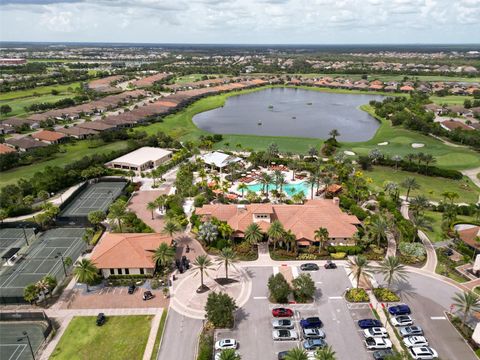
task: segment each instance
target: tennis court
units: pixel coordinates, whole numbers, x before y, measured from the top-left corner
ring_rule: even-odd
[[[26,338],[24,338],[23,332],[26,331],[28,335],[34,352],[36,352],[43,342],[44,340],[44,331],[46,327],[46,324],[39,322],[0,322],[0,336],[1,340],[0,347],[0,359],[5,360],[31,360],[32,358],[31,352]]]
[[[33,228],[25,228],[25,234],[24,229],[20,228],[5,228],[0,230],[0,256],[7,252],[11,248],[21,248],[26,245],[25,236],[30,244],[35,240],[35,234]]]
[[[112,202],[119,196],[126,185],[126,182],[99,182],[97,183],[89,184],[78,194],[74,198],[61,212],[60,216],[65,217],[86,217],[89,212],[99,210],[106,211]]]
[[[85,232],[85,228],[56,228],[45,232],[39,238],[29,249],[27,253],[12,266],[3,266],[0,275],[0,291],[3,302],[20,302],[23,297],[23,290],[25,286],[36,282],[49,274],[55,276],[59,283],[65,278],[61,257],[57,255],[60,253],[64,259],[69,256],[74,262],[86,247],[86,243],[82,239]]]

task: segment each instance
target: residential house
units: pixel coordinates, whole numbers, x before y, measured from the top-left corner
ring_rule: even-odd
[[[4,144],[0,143],[0,155],[6,154],[8,153],[15,152],[17,151],[13,148]]]
[[[98,131],[90,129],[83,128],[76,126],[71,126],[73,127],[65,128],[60,128],[56,130],[58,132],[77,139],[84,139],[95,135],[99,133]]]
[[[49,146],[45,143],[40,141],[37,141],[28,136],[25,137],[19,138],[18,139],[14,138],[10,138],[5,141],[8,145],[10,145],[23,152],[29,151],[37,148]]]
[[[59,132],[47,130],[43,130],[41,131],[36,133],[32,135],[32,138],[50,144],[57,144],[66,140],[67,139],[66,135]]]

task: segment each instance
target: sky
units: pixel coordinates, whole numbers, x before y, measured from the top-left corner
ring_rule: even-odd
[[[0,0],[0,41],[88,42],[242,44],[351,44],[480,43],[480,0],[58,0]]]

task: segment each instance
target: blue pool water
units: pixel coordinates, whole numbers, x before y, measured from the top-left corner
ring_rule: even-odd
[[[306,185],[304,181],[296,184],[287,184],[283,186],[283,190],[288,196],[292,196],[292,195],[301,191],[307,196],[309,195],[310,190],[309,186]],[[248,189],[249,190],[255,192],[260,192],[262,189],[262,184],[259,183],[251,185],[247,185]],[[275,184],[270,184],[269,188],[269,192],[270,191],[277,188]]]

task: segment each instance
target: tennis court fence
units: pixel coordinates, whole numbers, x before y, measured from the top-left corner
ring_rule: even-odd
[[[43,334],[45,339],[48,337],[53,329],[53,324],[50,318],[43,311],[39,311],[9,312],[2,311],[0,314],[0,321],[13,321],[18,322],[23,321],[28,322],[39,321],[43,321],[46,323],[46,327],[43,330]]]

